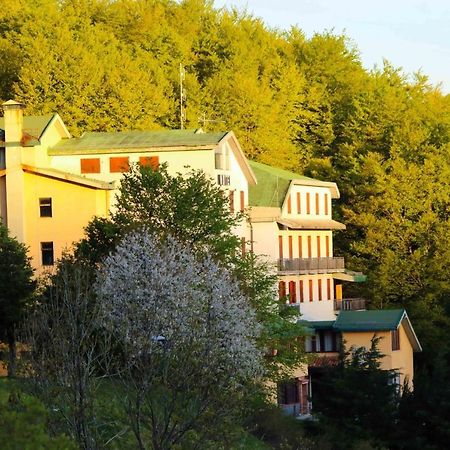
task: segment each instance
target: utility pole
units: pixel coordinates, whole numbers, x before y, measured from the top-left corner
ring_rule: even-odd
[[[180,128],[184,130],[185,112],[184,105],[185,95],[185,91],[183,86],[183,82],[185,78],[185,71],[183,66],[181,62],[179,66],[180,89]]]

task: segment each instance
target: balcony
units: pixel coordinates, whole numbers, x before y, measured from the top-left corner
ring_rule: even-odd
[[[344,299],[334,300],[334,310],[337,311],[361,310],[366,310],[366,300],[362,298],[350,298],[348,299]]]
[[[344,272],[345,268],[344,257],[323,257],[317,258],[300,258],[278,259],[278,270],[279,274],[312,274],[323,273]]]

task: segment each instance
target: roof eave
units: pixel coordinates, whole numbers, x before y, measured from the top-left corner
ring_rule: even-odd
[[[257,181],[256,177],[253,171],[248,162],[236,136],[233,131],[228,131],[219,142],[220,143],[226,140],[231,139],[235,145],[231,147],[240,166],[246,178],[249,185],[256,185]]]

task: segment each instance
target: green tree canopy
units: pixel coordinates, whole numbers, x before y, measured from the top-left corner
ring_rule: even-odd
[[[8,343],[9,349],[9,353],[8,376],[14,376],[15,372],[15,356],[16,334],[17,328],[21,321],[35,287],[35,283],[32,278],[33,276],[33,270],[31,266],[30,259],[27,255],[27,248],[9,235],[8,229],[4,225],[0,223],[0,339],[4,340]]]

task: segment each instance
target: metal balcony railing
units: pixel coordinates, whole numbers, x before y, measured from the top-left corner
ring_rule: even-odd
[[[350,298],[348,299],[344,299],[334,300],[334,310],[337,311],[361,310],[366,310],[366,300],[362,298]]]
[[[278,272],[303,273],[328,273],[336,271],[342,273],[345,269],[344,257],[317,257],[315,258],[290,258],[288,259],[284,258],[278,260]]]

